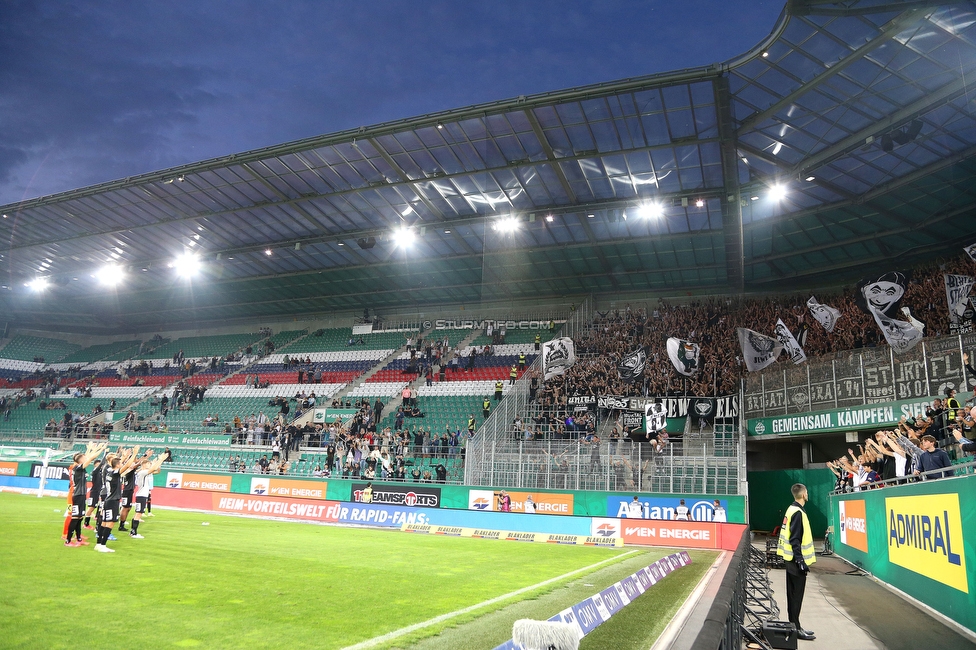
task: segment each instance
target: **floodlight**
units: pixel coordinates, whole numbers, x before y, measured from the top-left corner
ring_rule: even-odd
[[[395,246],[403,248],[410,246],[415,241],[416,237],[415,233],[410,228],[404,227],[400,227],[394,234],[394,242]]]
[[[552,223],[554,220],[554,216],[550,214],[545,217],[546,222]]]
[[[785,198],[786,194],[787,194],[786,187],[780,183],[776,183],[770,187],[769,192],[769,198],[774,201],[780,201]]]
[[[519,225],[518,219],[514,217],[507,217],[498,221],[493,225],[493,229],[505,233],[511,233],[518,229]]]
[[[638,209],[639,215],[645,219],[654,218],[660,218],[664,216],[664,208],[662,204],[655,202],[641,204]]]
[[[697,199],[695,203],[695,207],[701,208],[705,206],[705,201],[702,199]]]
[[[175,259],[173,265],[178,276],[188,279],[193,277],[199,272],[201,265],[199,258],[194,254],[187,252]]]
[[[271,256],[273,253],[272,249],[268,248],[270,249],[265,249],[264,254],[267,256]]]
[[[49,282],[47,278],[43,277],[38,277],[33,280],[29,282],[25,285],[33,291],[37,293],[42,292],[49,287]]]
[[[96,272],[95,276],[99,283],[105,286],[113,287],[118,285],[124,278],[124,273],[123,269],[114,264],[107,264]]]

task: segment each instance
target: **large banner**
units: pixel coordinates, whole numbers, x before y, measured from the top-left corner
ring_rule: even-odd
[[[625,410],[644,413],[648,404],[663,404],[667,418],[681,418],[690,415],[694,417],[710,420],[714,418],[728,418],[739,417],[739,399],[738,395],[720,397],[629,397],[619,396],[573,397],[568,398],[569,404],[575,404],[574,400],[586,400],[585,403],[590,404],[595,400],[596,405],[600,408]]]
[[[926,481],[830,497],[830,522],[839,533],[835,551],[841,557],[952,619],[969,630],[976,630],[976,559],[976,475],[971,474],[948,479]]]
[[[974,281],[974,277],[968,276],[945,274],[944,277],[947,303],[949,315],[950,333],[955,334],[971,332],[973,328],[974,312],[970,294]]]
[[[559,337],[551,340],[543,344],[542,349],[544,379],[548,380],[555,376],[563,374],[566,370],[574,364],[576,360],[574,343],[570,337]]]
[[[230,447],[232,436],[216,434],[176,434],[141,432],[112,432],[109,438],[110,442],[131,446],[137,445],[161,447],[174,446],[196,446],[219,447]]]
[[[747,421],[747,433],[752,436],[767,435],[798,435],[831,432],[843,432],[869,428],[881,429],[895,428],[902,417],[910,418],[923,414],[935,397],[927,397],[919,399],[885,402],[841,409],[836,409],[799,414],[751,419]]]

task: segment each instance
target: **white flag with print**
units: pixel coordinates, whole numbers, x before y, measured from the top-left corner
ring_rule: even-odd
[[[744,328],[736,328],[746,366],[749,371],[755,371],[760,370],[774,363],[785,347],[778,339]]]
[[[832,333],[837,321],[841,317],[841,312],[835,308],[818,302],[813,295],[806,303],[811,314],[824,328],[828,333]]]
[[[807,360],[805,353],[792,333],[781,319],[778,319],[775,328],[776,338],[782,343],[787,354],[793,362],[795,364],[799,365]]]
[[[557,375],[561,375],[576,362],[574,342],[570,337],[559,337],[551,340],[543,344],[542,348],[543,366],[543,373],[546,381]]]
[[[912,323],[889,318],[879,311],[874,311],[874,317],[886,340],[895,353],[903,353],[912,349],[923,337],[922,331],[914,323],[917,323],[920,327],[925,328],[922,324],[914,319]]]

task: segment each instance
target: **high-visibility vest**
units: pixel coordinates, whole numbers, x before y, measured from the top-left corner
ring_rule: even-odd
[[[474,418],[469,418],[467,423],[469,431],[470,430],[474,430],[475,428],[475,422]]]
[[[490,408],[491,404],[490,400],[486,398],[483,402],[483,410],[488,411]]]
[[[541,341],[541,336],[537,334],[535,337],[535,344],[539,344]]]
[[[517,378],[518,374],[518,372],[516,366],[513,366],[510,372],[510,377],[514,379],[515,378]]]
[[[496,381],[495,386],[495,391],[500,393],[503,389],[503,385],[501,381]]]
[[[518,360],[520,365],[525,365],[526,361],[526,357],[524,353],[521,353]]]
[[[807,515],[803,509],[795,505],[791,505],[786,511],[780,533],[778,542],[777,555],[789,561],[794,559],[794,553],[789,541],[790,535],[790,522],[794,513],[800,512],[802,518],[803,530],[801,541],[801,552],[803,560],[808,567],[816,562],[816,558],[810,524]]]

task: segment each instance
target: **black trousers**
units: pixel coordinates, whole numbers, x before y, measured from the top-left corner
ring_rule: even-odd
[[[804,596],[806,580],[806,573],[799,570],[794,562],[790,561],[786,563],[786,590],[787,598],[788,620],[794,624],[798,630],[802,628],[799,621],[799,617]]]

